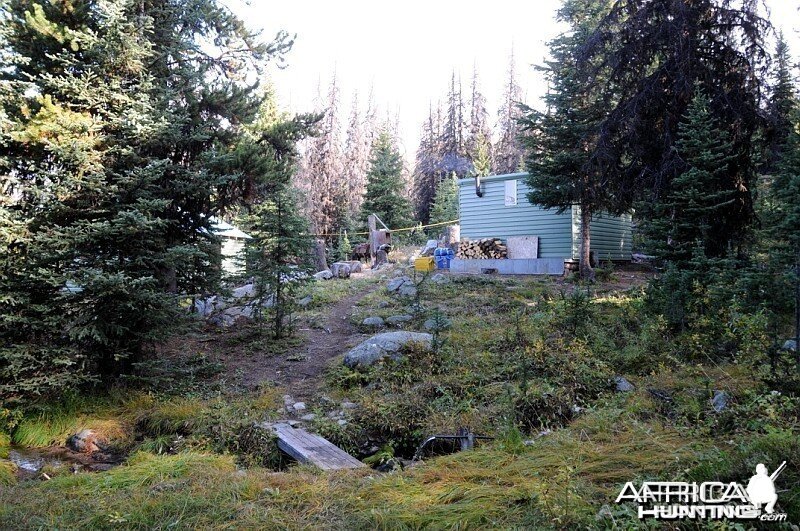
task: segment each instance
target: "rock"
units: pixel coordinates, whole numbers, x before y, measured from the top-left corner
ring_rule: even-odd
[[[350,277],[351,272],[351,268],[349,264],[345,262],[337,262],[330,265],[330,271],[334,277],[339,278],[345,279]]]
[[[379,327],[383,327],[385,324],[384,320],[380,317],[375,316],[371,317],[367,317],[362,321],[362,325],[368,326]]]
[[[312,413],[310,413],[303,415],[301,418],[301,420],[306,421],[311,421],[315,419],[316,417],[316,415]]]
[[[403,297],[412,298],[416,297],[417,293],[417,288],[412,284],[403,284],[397,292],[399,296]]]
[[[390,305],[388,301],[381,301],[378,305],[379,308],[386,308]]]
[[[796,340],[792,339],[786,341],[785,342],[782,348],[787,351],[796,351],[797,349]]]
[[[413,283],[409,276],[401,276],[391,280],[386,287],[388,292],[392,293],[396,293],[404,283]]]
[[[287,394],[282,396],[284,403],[285,406],[291,406],[294,402],[294,398],[290,395]]]
[[[306,307],[310,305],[314,298],[310,295],[307,296],[302,298],[303,299],[298,300],[297,304],[301,307]]]
[[[347,420],[341,419],[337,421],[337,424],[340,426],[344,426],[348,424]]]
[[[436,273],[430,277],[430,281],[436,284],[445,284],[450,282],[449,278],[445,275],[442,273]]]
[[[614,381],[616,385],[616,390],[619,392],[629,392],[634,390],[636,387],[623,377],[619,376],[615,376]]]
[[[719,413],[726,409],[728,404],[729,399],[729,395],[723,391],[715,390],[713,395],[712,402],[712,406],[715,412]]]
[[[370,366],[376,361],[387,356],[398,360],[401,356],[400,352],[402,348],[412,343],[419,343],[430,348],[432,343],[432,334],[401,331],[396,332],[388,332],[376,335],[366,340],[349,351],[344,358],[344,364],[350,368]]]
[[[314,274],[313,277],[317,280],[329,280],[333,278],[333,273],[329,270],[325,269],[327,270],[324,270]]]
[[[226,307],[226,302],[220,297],[215,295],[202,299],[196,300],[194,304],[194,312],[201,316],[205,317],[222,310]]]
[[[236,288],[232,291],[232,295],[235,299],[239,299],[247,297],[253,297],[255,294],[255,289],[254,284],[250,283]]]
[[[342,409],[350,410],[359,408],[357,404],[350,401],[342,401],[340,405]]]
[[[351,260],[353,261],[349,261],[343,262],[350,266],[350,273],[352,274],[356,273],[360,273],[363,271],[363,267],[361,262],[356,260]]]
[[[298,411],[302,411],[306,409],[306,404],[303,402],[297,402],[292,405],[292,406],[294,410]]]
[[[297,420],[288,420],[287,422],[291,427],[296,428],[300,426],[301,426],[301,422]]]
[[[652,388],[647,388],[647,392],[653,397],[665,402],[673,402],[673,398],[669,392],[665,390],[658,389]]]
[[[431,331],[437,328],[437,324],[436,320],[432,319],[428,319],[423,324],[424,328]]]
[[[68,438],[65,445],[72,451],[83,453],[93,453],[101,450],[102,445],[94,431],[90,429],[84,429]]]
[[[391,316],[386,319],[387,323],[396,325],[399,324],[411,321],[414,318],[410,315],[394,315],[396,316]]]
[[[429,256],[433,256],[435,250],[438,246],[438,240],[431,239],[426,242],[425,246],[420,253],[420,256],[424,257]]]
[[[396,470],[401,470],[402,466],[398,459],[394,458],[391,458],[375,467],[376,471],[387,473]]]
[[[403,297],[415,297],[417,293],[417,289],[414,283],[410,277],[404,275],[393,279],[387,284],[387,292]]]

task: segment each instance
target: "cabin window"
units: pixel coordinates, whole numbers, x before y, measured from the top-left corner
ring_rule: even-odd
[[[504,202],[505,206],[513,206],[517,205],[517,180],[507,180],[504,182],[505,186],[505,198]]]

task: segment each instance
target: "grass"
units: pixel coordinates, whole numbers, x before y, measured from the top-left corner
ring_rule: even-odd
[[[317,416],[311,427],[354,454],[366,444],[392,448],[396,456],[409,456],[424,437],[433,433],[451,433],[461,426],[499,438],[472,451],[429,458],[422,464],[386,475],[368,470],[328,474],[283,462],[270,435],[252,427],[253,421],[276,416],[285,390],[270,387],[254,393],[160,395],[143,392],[75,402],[30,413],[13,433],[13,440],[38,445],[59,442],[79,425],[104,426],[108,436],[126,442],[132,455],[124,465],[104,473],[59,476],[48,482],[14,481],[10,465],[0,459],[0,527],[1,528],[234,528],[333,529],[642,528],[631,508],[612,503],[624,482],[637,480],[746,481],[757,463],[800,462],[800,400],[761,378],[762,371],[736,357],[685,358],[680,337],[669,331],[664,322],[644,312],[640,290],[619,284],[626,272],[615,272],[610,284],[596,285],[584,299],[584,287],[568,286],[557,280],[476,276],[453,277],[445,284],[424,283],[420,298],[426,313],[405,326],[414,329],[437,307],[451,323],[437,352],[410,349],[400,363],[384,362],[360,372],[336,364],[328,373],[323,393],[357,402],[360,408],[347,411],[344,427],[325,415],[339,405],[308,401]],[[397,300],[381,288],[385,280],[320,281],[308,288],[314,299],[302,316],[312,320],[346,297],[379,286],[360,301],[355,323],[367,316],[405,313],[409,302]],[[794,467],[780,477],[780,503],[791,521],[800,517],[800,476]],[[730,398],[727,410],[715,413],[710,400],[714,390],[724,390]],[[632,393],[615,393],[614,375],[623,375],[637,387]]]
[[[598,506],[607,503],[622,479],[667,475],[691,455],[691,446],[676,433],[658,425],[643,423],[625,417],[620,408],[588,415],[580,424],[539,440],[534,445],[511,451],[499,443],[487,445],[471,452],[437,458],[407,471],[383,476],[364,472],[325,474],[301,467],[279,474],[260,467],[238,470],[233,457],[188,451],[172,455],[134,454],[126,464],[105,473],[62,476],[45,483],[28,482],[0,493],[0,527],[110,527],[143,528],[250,527],[371,529],[382,528],[449,528],[470,529],[523,526],[548,528],[591,524]]]

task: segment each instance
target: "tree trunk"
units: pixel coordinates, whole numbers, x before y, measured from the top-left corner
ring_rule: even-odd
[[[325,242],[321,239],[317,239],[315,242],[315,265],[318,271],[323,271],[329,268],[326,259],[325,248]]]
[[[590,281],[594,281],[595,275],[591,262],[590,242],[591,220],[591,211],[581,205],[581,236],[580,259],[580,276],[582,280]]]

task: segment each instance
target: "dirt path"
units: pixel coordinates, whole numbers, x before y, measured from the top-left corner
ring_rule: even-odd
[[[368,337],[351,324],[350,319],[355,312],[354,306],[362,299],[378,288],[377,286],[343,299],[330,308],[321,326],[313,328],[303,328],[299,331],[305,336],[305,343],[291,356],[274,359],[270,379],[279,385],[284,386],[296,397],[305,397],[317,388],[331,359],[343,353]]]
[[[199,386],[218,386],[231,390],[249,391],[265,384],[276,384],[285,388],[288,393],[301,399],[310,398],[321,385],[324,373],[333,358],[345,352],[368,336],[359,332],[350,322],[356,303],[380,287],[374,284],[357,293],[349,296],[330,306],[320,308],[322,315],[311,327],[305,320],[300,322],[296,337],[276,342],[257,328],[244,322],[228,329],[219,329],[207,324],[202,330],[177,335],[159,347],[158,358],[180,367],[201,359],[218,364],[221,370],[209,380],[197,380]]]

